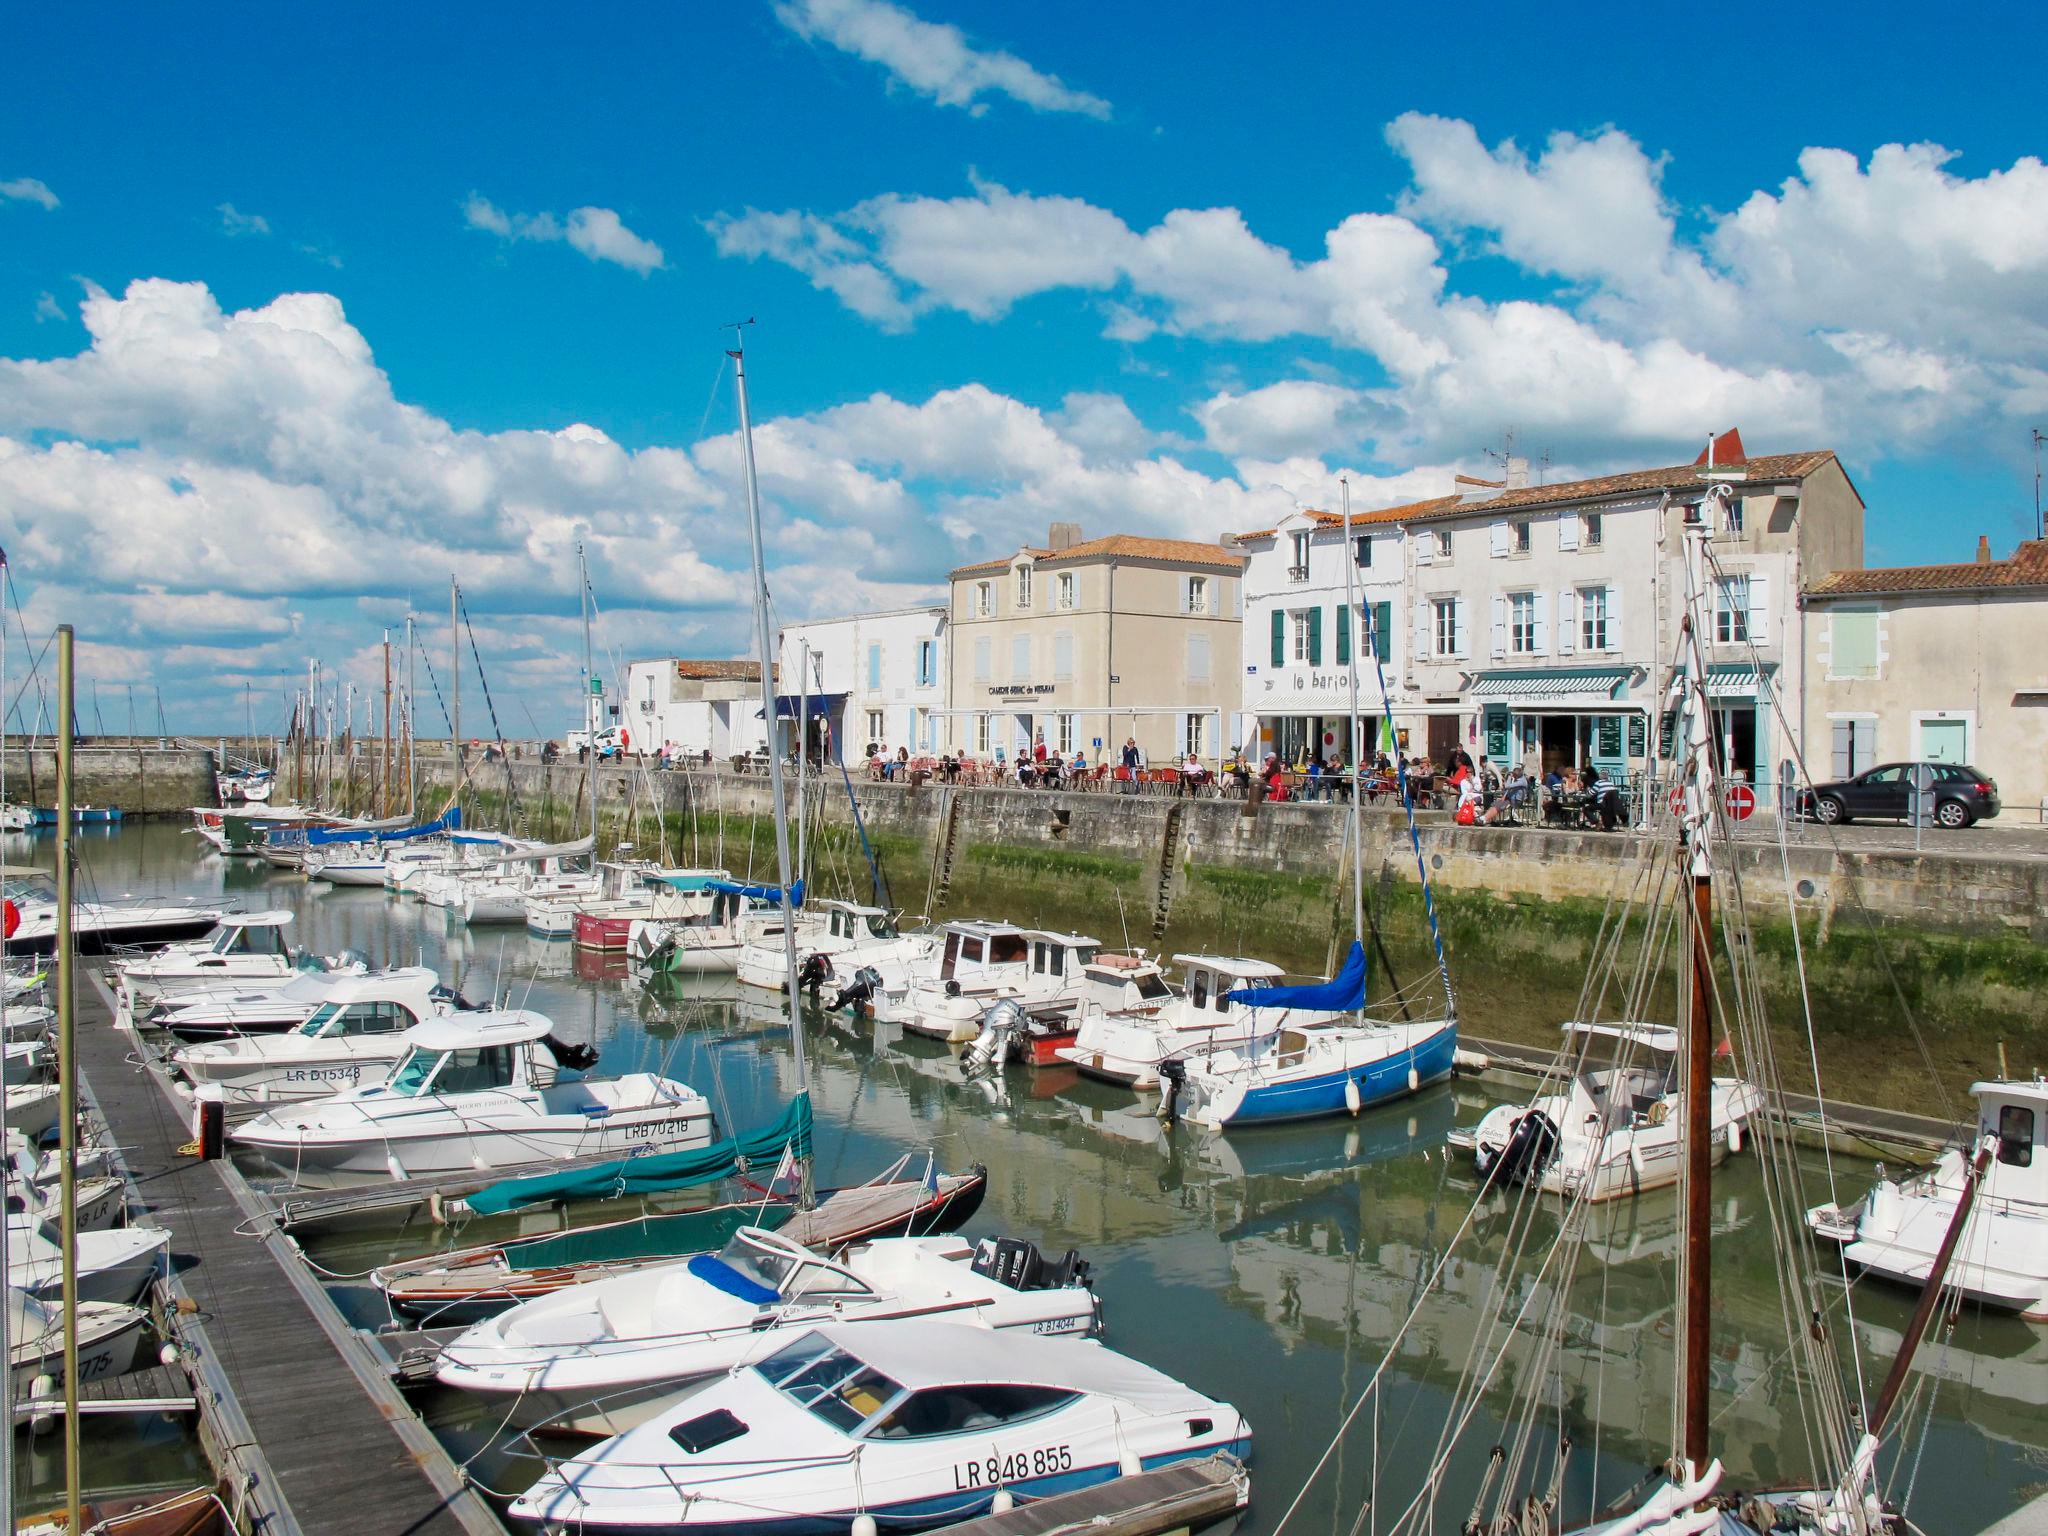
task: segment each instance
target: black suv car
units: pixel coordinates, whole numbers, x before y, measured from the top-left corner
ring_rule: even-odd
[[[1816,785],[1800,794],[1799,813],[1829,824],[1845,823],[1858,818],[1907,819],[1910,814],[1911,774],[1917,763],[1893,763],[1876,767],[1849,779]],[[1996,817],[2000,807],[1996,782],[1969,766],[1936,762],[1923,764],[1933,772],[1933,821],[1943,827],[1964,828],[1979,820]]]

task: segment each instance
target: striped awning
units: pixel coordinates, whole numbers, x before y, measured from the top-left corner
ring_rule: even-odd
[[[1502,705],[1519,712],[1588,712],[1601,706],[1630,707],[1615,698],[1631,671],[1626,667],[1520,669],[1480,672],[1467,695],[1474,703]]]
[[[1286,694],[1272,694],[1246,698],[1242,712],[1260,717],[1335,716],[1347,715],[1349,711],[1348,697],[1337,701],[1326,695]],[[1361,715],[1378,714],[1377,688],[1375,684],[1370,690],[1361,686],[1359,704]]]
[[[1775,663],[1764,663],[1760,669],[1751,663],[1710,663],[1707,668],[1707,692],[1710,699],[1757,699],[1762,691],[1761,679],[1776,671]]]

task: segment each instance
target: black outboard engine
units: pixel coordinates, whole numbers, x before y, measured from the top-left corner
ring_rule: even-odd
[[[1548,1116],[1539,1110],[1531,1110],[1516,1121],[1497,1161],[1497,1177],[1505,1183],[1526,1184],[1539,1178],[1557,1156],[1560,1138],[1556,1126]]]
[[[566,1042],[551,1034],[543,1037],[541,1043],[554,1058],[559,1067],[569,1070],[586,1071],[598,1063],[600,1052],[596,1047],[590,1044]]]
[[[1167,1057],[1159,1062],[1158,1068],[1161,1086],[1161,1098],[1160,1117],[1170,1126],[1177,1123],[1179,1108],[1179,1098],[1186,1084],[1186,1062],[1179,1057]]]
[[[874,967],[861,967],[835,995],[830,1005],[833,1012],[850,1007],[858,1012],[870,1005],[882,982],[881,974]]]
[[[797,976],[799,988],[810,993],[815,1002],[818,997],[823,985],[832,975],[831,963],[824,954],[815,952],[801,959]]]

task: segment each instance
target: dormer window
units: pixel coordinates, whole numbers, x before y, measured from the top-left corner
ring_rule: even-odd
[[[1304,530],[1290,534],[1290,556],[1289,579],[1295,582],[1307,582],[1309,571],[1309,559],[1312,534]]]
[[[1016,570],[1016,604],[1019,609],[1029,609],[1032,601],[1032,582],[1033,568],[1029,565],[1019,565]]]

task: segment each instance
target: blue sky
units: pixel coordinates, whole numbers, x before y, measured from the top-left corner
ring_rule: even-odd
[[[2032,493],[2027,427],[2048,422],[2048,196],[2030,55],[2002,19],[1879,8],[1721,7],[1702,37],[1697,14],[1580,6],[1538,26],[1525,7],[1377,14],[1354,7],[897,6],[882,0],[768,0],[722,6],[299,8],[262,15],[51,7],[15,17],[0,109],[0,527],[35,626],[79,621],[94,675],[161,683],[174,721],[203,729],[246,684],[273,703],[309,654],[366,681],[370,647],[411,596],[438,612],[450,567],[462,573],[495,684],[550,726],[566,713],[576,660],[574,539],[588,538],[611,649],[725,655],[746,645],[721,323],[746,315],[780,609],[791,616],[916,598],[958,560],[1012,547],[1061,514],[1085,525],[1210,538],[1292,504],[1328,501],[1341,470],[1369,505],[1435,493],[1512,430],[1558,474],[1677,461],[1705,431],[1739,424],[1753,452],[1836,446],[1869,501],[1872,562],[1967,558],[1980,531],[2003,550],[2028,530]]]

